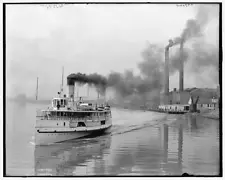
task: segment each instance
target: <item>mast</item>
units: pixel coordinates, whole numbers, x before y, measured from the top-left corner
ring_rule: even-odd
[[[36,93],[36,100],[38,100],[38,78],[37,76],[37,80]]]

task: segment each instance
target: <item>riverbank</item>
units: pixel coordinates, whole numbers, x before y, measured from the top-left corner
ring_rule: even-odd
[[[218,119],[219,121],[219,109],[215,109],[217,110],[208,110],[200,112],[198,115],[206,118],[214,119]]]
[[[212,119],[216,119],[219,120],[219,109],[215,109],[217,110],[201,110],[200,112],[190,113],[190,112],[186,114],[189,114],[203,117]],[[152,111],[164,113],[168,113],[166,112],[164,112],[156,108],[149,108],[148,111]]]
[[[217,110],[202,110],[198,113],[186,113],[189,114],[196,116],[199,116],[212,119],[216,119],[219,120],[219,109],[215,109]]]

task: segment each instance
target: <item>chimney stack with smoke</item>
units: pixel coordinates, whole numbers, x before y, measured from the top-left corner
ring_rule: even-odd
[[[75,83],[73,82],[69,83],[68,84],[68,92],[69,98],[73,99],[71,100],[74,101],[74,97]]]
[[[164,89],[165,87],[164,91],[164,94],[167,95],[169,94],[169,49],[172,45],[173,47],[173,41],[171,40],[169,40],[169,44],[165,47],[165,74],[164,81],[165,79]]]
[[[184,81],[184,68],[183,53],[183,47],[184,43],[183,40],[180,44],[180,61],[179,76],[179,88],[180,92],[183,91]]]

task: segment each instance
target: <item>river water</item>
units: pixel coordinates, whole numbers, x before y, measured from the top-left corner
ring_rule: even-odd
[[[112,108],[113,126],[110,134],[103,135],[98,137],[86,138],[59,143],[47,146],[34,146],[34,133],[36,108],[41,108],[47,105],[28,104],[21,104],[9,102],[6,107],[6,174],[17,176],[57,176],[96,175],[113,175],[118,176],[127,175],[131,176],[160,175],[180,175],[185,172],[197,175],[218,175],[219,171],[220,154],[219,133],[219,121],[215,120],[198,117],[183,115],[169,115],[146,111],[147,112]]]

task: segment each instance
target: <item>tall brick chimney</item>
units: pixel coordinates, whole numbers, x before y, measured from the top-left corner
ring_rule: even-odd
[[[169,94],[169,47],[166,47],[165,50],[165,75],[164,79],[165,83],[164,86],[165,90],[164,88],[164,94],[167,95]]]
[[[179,91],[183,91],[184,87],[184,68],[183,53],[183,42],[181,42],[180,45],[180,61],[179,76]]]
[[[169,48],[173,46],[173,44],[174,44],[172,40],[169,40],[169,44],[165,47],[165,68],[164,72],[165,70],[165,74],[164,81],[165,81],[164,88],[165,88],[164,90],[164,94],[167,95],[169,94]]]

